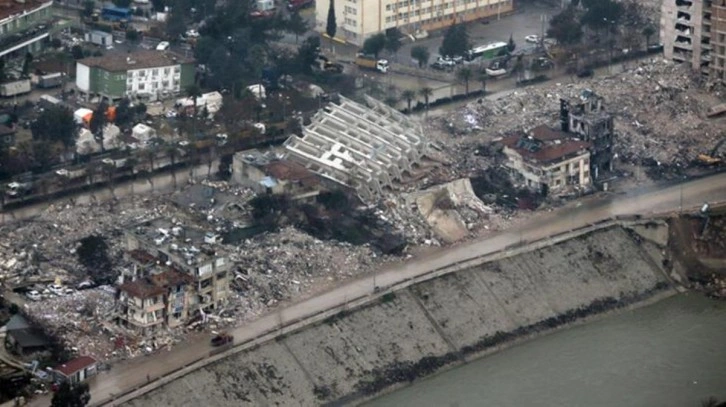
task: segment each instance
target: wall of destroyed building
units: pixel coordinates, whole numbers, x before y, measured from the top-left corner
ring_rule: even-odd
[[[384,189],[401,180],[405,172],[411,172],[414,166],[418,164],[426,152],[428,145],[423,133],[421,124],[414,118],[408,117],[384,104],[367,96],[365,106],[340,96],[340,101],[330,103],[313,117],[311,123],[303,128],[303,137],[292,136],[285,142],[286,154],[285,158],[299,163],[312,172],[325,179],[354,190],[362,200],[370,202],[378,199],[384,194]]]
[[[514,183],[538,192],[558,191],[570,186],[589,186],[591,182],[589,165],[590,159],[590,152],[585,150],[573,157],[564,159],[551,164],[539,165],[528,162],[514,149],[505,146],[504,153],[507,157],[506,167],[510,169],[510,174]]]
[[[614,120],[612,115],[605,111],[603,99],[590,90],[583,90],[579,98],[560,99],[560,114],[561,130],[575,135],[584,141],[591,143],[590,173],[593,179],[597,180],[604,173],[613,171],[614,149]]]

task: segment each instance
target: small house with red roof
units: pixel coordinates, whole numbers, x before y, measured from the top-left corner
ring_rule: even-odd
[[[590,151],[591,143],[577,138],[570,134],[541,125],[524,134],[516,134],[504,138],[501,142],[504,146],[504,153],[508,159],[506,165],[510,172],[514,181],[526,187],[545,193],[589,186],[591,182],[590,169]]]
[[[67,381],[73,384],[83,382],[89,378],[97,374],[97,366],[98,362],[93,358],[89,356],[81,356],[58,366],[53,369],[53,373],[54,381],[59,383]]]

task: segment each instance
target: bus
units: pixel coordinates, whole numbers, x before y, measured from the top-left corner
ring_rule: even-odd
[[[495,42],[483,46],[479,46],[468,51],[467,52],[465,57],[467,61],[472,61],[478,58],[485,59],[492,59],[498,56],[500,56],[508,52],[508,44],[505,42]]]
[[[109,21],[117,22],[122,21],[130,21],[132,14],[130,9],[110,6],[102,8],[101,15],[102,19]]]

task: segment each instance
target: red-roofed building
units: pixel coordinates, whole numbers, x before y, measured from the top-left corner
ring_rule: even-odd
[[[519,134],[506,137],[501,141],[504,146],[504,152],[508,159],[506,165],[510,170],[514,181],[532,189],[545,193],[552,191],[564,190],[568,188],[589,186],[591,182],[590,173],[590,151],[591,143],[579,140],[566,133],[552,129],[546,126],[537,126],[526,134]]]
[[[61,365],[55,367],[53,371],[54,380],[57,382],[69,381],[71,383],[79,383],[84,381],[93,376],[97,373],[97,362],[94,358],[87,356],[82,356],[71,360]]]

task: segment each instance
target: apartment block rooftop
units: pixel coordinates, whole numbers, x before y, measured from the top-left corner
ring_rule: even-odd
[[[139,253],[138,248],[149,252],[158,251],[183,259],[183,264],[190,266],[207,263],[215,259],[221,255],[221,237],[218,233],[199,229],[190,225],[186,225],[175,219],[157,218],[131,227],[127,232],[127,236],[137,242],[129,244],[130,253]]]

